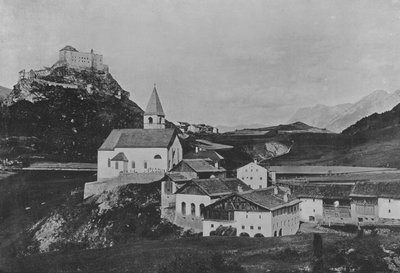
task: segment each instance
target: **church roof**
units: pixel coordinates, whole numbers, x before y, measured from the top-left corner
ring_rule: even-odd
[[[59,51],[73,51],[78,52],[78,50],[71,46],[68,45],[66,46]]]
[[[172,129],[114,129],[107,138],[99,149],[100,150],[113,150],[116,148],[168,148],[172,145],[174,140],[176,136],[176,131]]]
[[[147,106],[145,111],[145,115],[152,115],[165,116],[157,91],[155,86],[151,95]]]
[[[128,160],[124,153],[122,152],[119,153],[114,157],[110,160],[113,161],[123,161],[127,162]]]

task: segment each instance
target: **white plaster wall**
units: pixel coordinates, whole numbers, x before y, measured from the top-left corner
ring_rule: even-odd
[[[268,187],[268,170],[254,163],[250,163],[238,169],[237,170],[237,178],[241,180],[248,185],[253,189],[265,188]]]
[[[168,170],[167,163],[168,165],[167,148],[117,148],[113,151],[98,151],[98,180],[115,177],[123,170],[121,161],[119,164],[119,168],[117,171],[115,168],[115,163],[113,160],[110,167],[108,167],[108,159],[111,159],[120,152],[124,153],[128,160],[128,172],[149,172],[159,170],[166,171]],[[161,159],[154,159],[154,155],[161,155]],[[132,168],[132,161],[135,161],[135,168]],[[144,168],[144,161],[148,162],[147,163],[147,168]]]
[[[380,218],[399,219],[400,219],[400,200],[394,199],[382,198],[378,198],[378,208],[379,212],[378,214]]]
[[[306,222],[310,222],[309,217],[310,216],[314,216],[315,220],[316,221],[323,218],[323,203],[322,199],[304,198],[300,198],[301,201],[300,206],[300,215],[301,221]]]
[[[236,221],[227,221],[207,220],[203,220],[203,236],[210,236],[210,232],[216,230],[220,225],[228,227],[230,226],[235,227],[238,231]],[[239,235],[238,233],[237,235]]]
[[[177,136],[169,149],[168,154],[170,160],[170,164],[168,170],[172,169],[173,166],[176,165],[182,160],[183,156],[183,151],[182,146]],[[176,154],[174,156],[173,158],[173,154]],[[175,150],[175,153],[174,152]]]
[[[292,213],[288,212],[288,208],[286,208],[285,212],[279,215],[272,216],[272,235],[273,237],[276,230],[277,236],[279,236],[279,230],[282,229],[282,236],[296,234],[299,228],[299,224],[300,218],[299,208],[298,207],[297,211],[293,212]],[[293,207],[297,205],[292,206]]]
[[[165,128],[165,119],[164,117],[160,117],[156,115],[145,115],[144,118],[144,129],[161,129]],[[153,120],[153,123],[151,124],[150,125],[149,120],[150,116]],[[161,123],[160,121],[161,118]]]
[[[191,215],[191,204],[194,203],[196,208],[195,216],[201,217],[200,216],[200,205],[203,204],[206,206],[212,203],[212,202],[210,197],[206,195],[194,195],[180,194],[176,194],[176,213],[178,214],[182,214],[183,216],[182,212],[181,207],[182,209],[181,203],[184,202],[186,203],[186,215]]]
[[[254,237],[255,234],[260,233],[267,237],[272,237],[271,212],[255,212],[235,211],[234,218],[236,223],[237,233],[237,237],[243,232],[249,233],[250,237]]]

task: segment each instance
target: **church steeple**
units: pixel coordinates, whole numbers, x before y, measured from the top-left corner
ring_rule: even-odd
[[[165,127],[165,115],[157,92],[156,85],[154,85],[154,88],[146,108],[144,115],[144,129],[164,129]]]

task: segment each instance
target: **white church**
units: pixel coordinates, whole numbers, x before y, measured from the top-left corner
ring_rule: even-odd
[[[183,154],[183,150],[175,129],[165,129],[165,115],[155,86],[154,88],[144,114],[144,129],[114,129],[107,138],[98,150],[98,163],[97,180],[102,181],[120,176],[121,174],[134,173],[165,173],[171,169],[182,160]]]

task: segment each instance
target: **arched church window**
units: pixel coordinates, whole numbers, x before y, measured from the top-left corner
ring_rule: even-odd
[[[115,169],[119,169],[119,165],[117,160],[115,163]]]
[[[135,161],[132,161],[131,164],[131,168],[134,169],[135,167]]]
[[[148,119],[149,124],[152,124],[153,123],[153,119],[154,118],[150,117]]]
[[[162,157],[158,154],[154,156],[154,159],[162,159]]]
[[[147,161],[144,161],[144,168],[147,169]]]
[[[108,158],[108,167],[111,167],[111,160],[112,159]]]

